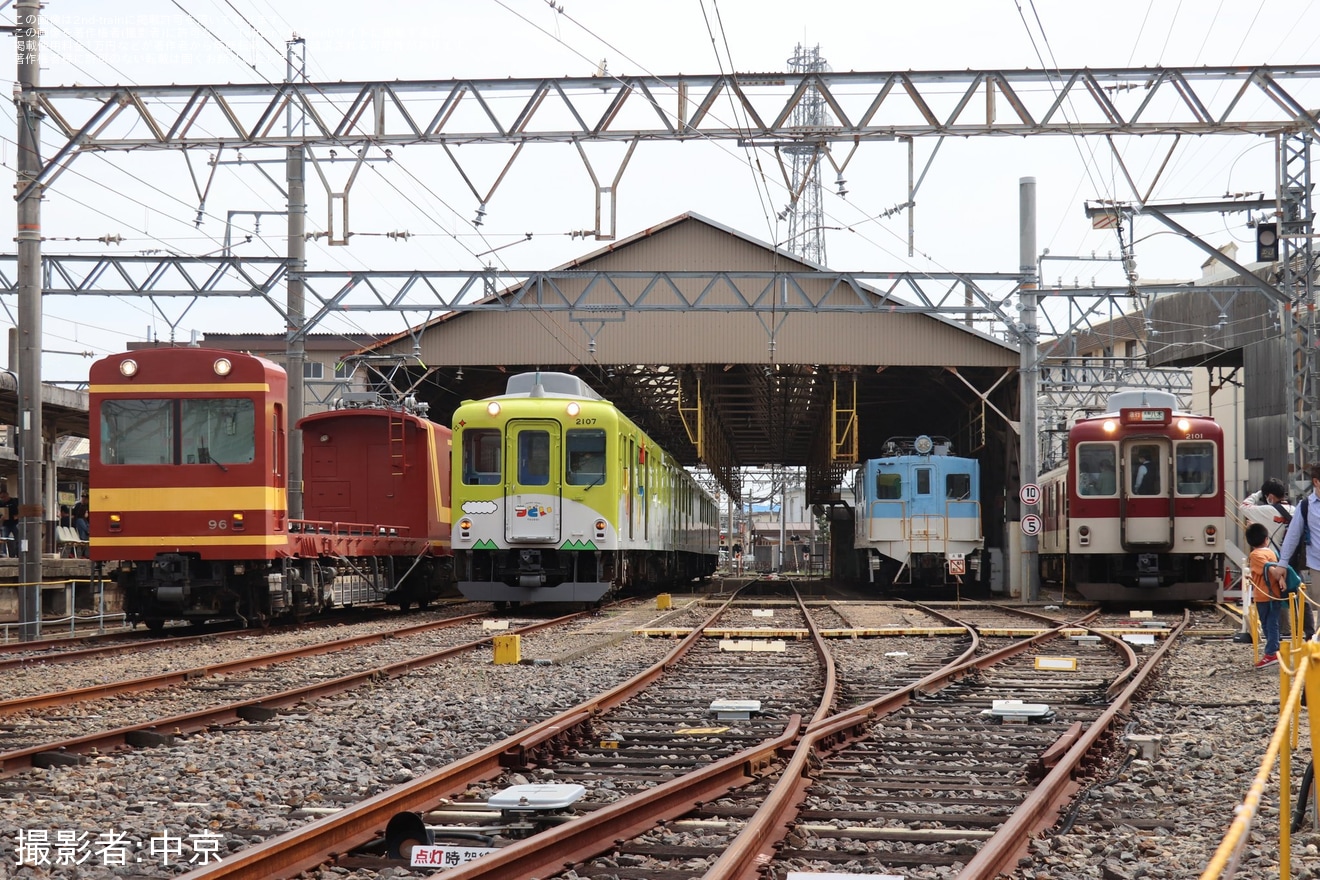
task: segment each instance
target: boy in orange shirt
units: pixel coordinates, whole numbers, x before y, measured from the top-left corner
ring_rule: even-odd
[[[1277,654],[1280,642],[1280,623],[1284,606],[1284,579],[1286,572],[1283,566],[1271,566],[1268,577],[1265,570],[1267,564],[1278,562],[1278,557],[1270,545],[1268,529],[1261,523],[1253,523],[1246,528],[1245,537],[1252,549],[1249,555],[1249,575],[1253,591],[1253,600],[1265,639],[1264,652],[1255,665],[1257,669],[1277,665]]]

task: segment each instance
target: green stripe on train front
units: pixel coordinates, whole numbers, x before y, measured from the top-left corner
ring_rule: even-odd
[[[473,549],[494,550],[500,549],[492,539],[483,539],[473,545]]]
[[[565,541],[560,548],[562,550],[575,550],[579,551],[592,550],[596,549],[593,542],[587,541]]]

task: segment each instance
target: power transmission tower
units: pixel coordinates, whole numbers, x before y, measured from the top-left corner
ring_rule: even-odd
[[[789,226],[788,249],[792,254],[819,265],[826,265],[823,211],[820,178],[820,162],[824,154],[818,142],[792,145],[783,148],[792,158],[790,203],[786,209]],[[821,131],[833,122],[826,111],[826,102],[820,92],[813,86],[808,88],[800,102],[794,107],[791,118],[791,128],[806,131]],[[828,72],[828,63],[821,57],[819,44],[811,49],[798,44],[793,55],[788,61],[792,72],[802,74]]]

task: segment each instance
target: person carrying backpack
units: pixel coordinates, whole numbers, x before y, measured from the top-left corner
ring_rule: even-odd
[[[1304,561],[1304,568],[1296,569],[1304,582],[1302,588],[1304,633],[1307,640],[1311,639],[1315,631],[1314,615],[1309,603],[1309,586],[1312,582],[1312,573],[1320,569],[1320,517],[1320,510],[1310,510],[1317,505],[1317,497],[1320,492],[1320,464],[1308,465],[1307,471],[1313,490],[1296,505],[1279,554],[1280,560],[1291,561],[1298,550],[1303,551],[1297,562]],[[1317,526],[1312,528],[1308,520],[1315,518]]]

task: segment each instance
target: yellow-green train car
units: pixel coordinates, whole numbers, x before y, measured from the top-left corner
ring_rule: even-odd
[[[617,589],[634,591],[678,585],[713,574],[718,558],[718,511],[715,503],[687,472],[622,413],[573,374],[538,372],[509,377],[505,395],[464,402],[453,415],[453,546],[459,591],[469,599],[498,602],[598,602]]]

